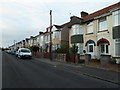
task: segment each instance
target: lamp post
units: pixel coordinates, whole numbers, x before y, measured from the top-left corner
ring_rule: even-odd
[[[50,51],[49,49],[50,55],[50,60],[52,60],[52,30],[51,32],[52,26],[52,10],[50,10],[50,49],[49,47]]]

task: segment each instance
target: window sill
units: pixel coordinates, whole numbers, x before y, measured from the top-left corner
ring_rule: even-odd
[[[107,32],[109,30],[101,30],[103,31],[98,31],[98,33],[103,32]]]
[[[111,58],[120,59],[120,56],[116,57],[118,56],[114,57]]]
[[[87,35],[94,34],[92,33],[86,33],[88,34],[84,34]]]

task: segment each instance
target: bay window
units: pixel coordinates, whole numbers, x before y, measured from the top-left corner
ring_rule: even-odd
[[[120,57],[120,39],[116,39],[115,42],[115,56]]]
[[[40,41],[43,42],[44,41],[44,37],[42,36],[41,35]]]
[[[76,53],[80,54],[83,54],[83,43],[77,43],[76,46],[78,46],[78,52]]]
[[[82,26],[78,24],[76,24],[72,26],[71,31],[71,35],[75,35],[83,33],[82,32]]]
[[[117,26],[120,25],[120,10],[116,10],[118,11],[114,11],[113,14],[113,26]]]

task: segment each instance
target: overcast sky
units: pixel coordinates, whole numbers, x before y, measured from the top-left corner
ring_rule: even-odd
[[[120,0],[0,0],[0,47],[7,47],[13,44],[15,39],[17,43],[18,42],[26,38],[28,38],[31,36],[33,36],[38,35],[39,31],[45,31],[46,28],[50,25],[49,20],[49,11],[52,10],[53,18],[53,24],[61,25],[69,21],[70,20],[70,16],[74,16],[73,15],[80,17],[80,13],[81,11],[85,11],[89,13],[92,13],[103,8],[116,3]]]

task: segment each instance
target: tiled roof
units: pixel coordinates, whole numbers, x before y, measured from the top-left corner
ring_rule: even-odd
[[[85,22],[86,21],[93,18],[101,15],[107,13],[111,12],[109,11],[115,8],[120,7],[120,2],[117,3],[112,5],[97,11],[86,16],[82,18]]]

